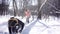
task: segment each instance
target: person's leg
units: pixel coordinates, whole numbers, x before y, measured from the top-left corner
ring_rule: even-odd
[[[26,21],[29,23],[29,17],[27,17]]]
[[[16,29],[16,33],[18,33],[19,26],[17,24]]]
[[[12,27],[12,31],[13,33],[16,32],[16,28],[14,27]]]
[[[9,34],[11,34],[11,27],[8,27],[9,31]]]

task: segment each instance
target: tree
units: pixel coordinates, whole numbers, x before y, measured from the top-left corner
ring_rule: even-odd
[[[13,0],[13,6],[14,12],[14,16],[17,16],[18,14],[18,10],[16,0]]]
[[[5,15],[5,11],[7,15],[7,11],[9,6],[10,5],[6,4],[5,0],[0,1],[2,2],[0,5],[0,15],[4,15],[3,14]]]

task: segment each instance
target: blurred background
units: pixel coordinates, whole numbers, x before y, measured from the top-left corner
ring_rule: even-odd
[[[26,16],[24,15],[25,9],[28,9],[31,14],[32,17],[34,15],[39,16],[37,17],[41,19],[42,16],[47,17],[52,16],[59,17],[60,13],[60,5],[59,0],[50,0],[52,1],[48,0],[0,0],[0,15],[7,15],[20,16]]]
[[[9,20],[9,18],[13,16],[21,20],[21,21],[23,21],[25,24],[27,19],[28,20],[29,19],[29,23],[30,23],[34,25],[35,23],[33,21],[35,21],[36,19],[39,19],[42,23],[40,24],[39,22],[35,24],[39,24],[39,25],[33,26],[36,27],[37,29],[40,29],[40,33],[37,33],[37,34],[45,34],[45,32],[48,32],[48,33],[46,33],[46,34],[59,34],[60,30],[58,28],[60,27],[60,0],[0,0],[0,27],[1,27],[0,31],[4,31],[5,32],[8,28],[6,28],[8,25],[7,25],[7,22]],[[45,30],[42,27],[44,27],[45,25],[49,25],[51,28],[48,28],[47,30],[44,31],[44,33],[41,33],[42,32],[42,30]],[[27,29],[28,31],[25,30],[22,34],[24,34],[25,31],[28,32],[29,31],[29,29]],[[41,24],[43,24],[44,26],[41,27]],[[59,27],[53,27],[53,26],[59,26]],[[27,27],[29,28],[30,26],[29,25]],[[33,32],[33,34],[36,34],[36,33]],[[26,11],[29,11],[26,13]],[[31,25],[31,28],[33,29]],[[41,27],[41,28],[38,28],[38,27]],[[29,34],[32,34],[32,33],[29,33]],[[36,26],[38,26],[37,28]],[[43,29],[41,30],[41,28]],[[38,30],[36,32],[39,31]],[[28,34],[28,33],[25,33]],[[44,25],[44,24],[46,24]],[[7,29],[5,30],[5,29]],[[7,32],[9,32],[7,31]],[[28,17],[28,18],[27,18]],[[24,20],[24,21],[23,20]],[[32,22],[33,22],[33,23]],[[6,25],[6,26],[5,26]],[[46,28],[45,29],[46,29]],[[52,32],[51,31],[52,31]],[[53,32],[54,31],[54,32]],[[0,32],[1,33],[1,32]],[[51,33],[50,32],[51,32]],[[56,33],[55,32],[56,32]]]

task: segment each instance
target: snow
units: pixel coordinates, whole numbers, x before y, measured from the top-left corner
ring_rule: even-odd
[[[31,23],[32,17],[30,18],[30,23],[29,24],[27,23],[27,24],[25,24],[25,26],[21,34],[60,34],[60,18],[54,17],[53,16],[49,16],[49,19],[42,19],[42,20],[40,20],[39,19],[37,20],[37,17],[34,18],[34,20]],[[1,32],[3,32],[3,34],[5,34],[7,32],[8,33],[9,31],[8,31],[8,22],[7,22],[9,20],[10,17],[14,17],[9,15],[6,16],[0,16],[0,34],[1,34]],[[26,17],[25,17],[22,19],[21,15],[20,17],[16,16],[15,18],[17,18],[24,22],[24,23],[26,23]],[[23,21],[24,20],[24,21]],[[5,32],[5,33],[4,32]]]

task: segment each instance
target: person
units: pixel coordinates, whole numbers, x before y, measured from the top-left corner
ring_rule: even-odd
[[[31,14],[29,10],[27,8],[25,11],[25,16],[27,17],[26,20],[29,24],[30,13]]]
[[[18,33],[18,29],[19,31],[21,33],[24,27],[24,23],[18,19],[13,17],[12,17],[8,20],[8,24],[9,34],[11,34],[16,33],[14,34]],[[21,29],[20,31],[19,29],[20,27]],[[18,28],[17,27],[18,25]]]

